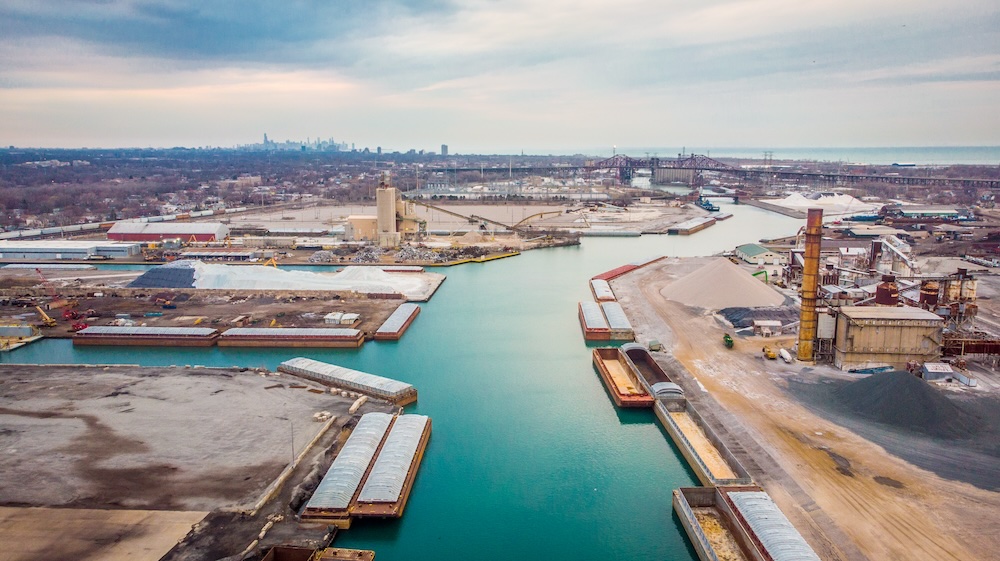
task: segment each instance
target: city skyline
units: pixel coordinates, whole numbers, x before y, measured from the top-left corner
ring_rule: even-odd
[[[962,0],[946,7],[937,2],[799,3],[788,0],[720,1],[695,5],[638,1],[609,6],[599,2],[452,3],[408,0],[347,5],[313,2],[276,6],[262,2],[203,5],[185,0],[121,0],[37,3],[15,0],[0,7],[0,145],[48,147],[231,146],[258,141],[265,130],[274,138],[316,138],[317,132],[334,131],[338,141],[387,150],[438,150],[444,142],[460,153],[505,153],[591,150],[598,146],[775,146],[779,147],[1000,145],[1000,6],[981,0]]]

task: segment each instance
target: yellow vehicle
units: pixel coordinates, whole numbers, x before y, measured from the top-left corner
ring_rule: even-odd
[[[778,355],[775,351],[768,346],[763,346],[762,351],[764,357],[770,360],[777,360]]]
[[[52,318],[40,307],[36,305],[36,309],[42,319],[42,326],[51,328],[56,326],[57,322]]]

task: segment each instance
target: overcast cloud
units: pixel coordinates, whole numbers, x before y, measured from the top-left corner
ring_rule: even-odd
[[[458,152],[552,151],[610,146],[891,146],[1000,144],[1000,4],[994,0],[845,0],[567,1],[376,1],[6,0],[0,8],[0,143],[27,146],[174,146],[231,145],[258,141],[266,131],[274,139],[320,137],[391,149],[434,148],[445,142]]]

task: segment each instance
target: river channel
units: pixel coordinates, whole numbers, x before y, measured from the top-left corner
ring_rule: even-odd
[[[692,560],[696,558],[671,508],[671,490],[698,483],[650,411],[617,411],[595,372],[577,320],[577,301],[591,298],[587,281],[594,275],[629,262],[657,255],[690,256],[711,254],[761,239],[794,234],[802,222],[749,206],[722,204],[735,217],[690,236],[643,236],[639,238],[584,238],[582,246],[531,251],[512,258],[439,270],[449,277],[399,342],[369,342],[359,349],[308,350],[215,348],[197,349],[73,347],[69,340],[45,340],[0,356],[4,363],[128,363],[155,365],[263,366],[273,370],[282,360],[301,355],[410,382],[419,389],[419,402],[406,410],[431,416],[433,433],[403,519],[390,521],[362,520],[337,538],[336,546],[375,549],[379,561],[460,560]]]

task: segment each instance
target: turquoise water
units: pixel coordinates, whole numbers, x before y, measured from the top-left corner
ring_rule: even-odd
[[[433,417],[433,434],[403,519],[387,521],[360,521],[337,538],[337,546],[375,548],[379,561],[552,559],[597,560],[691,560],[696,558],[671,510],[671,491],[697,481],[650,411],[617,411],[591,364],[590,352],[581,335],[576,312],[577,301],[591,298],[587,280],[594,275],[628,262],[656,255],[705,255],[758,239],[793,234],[802,222],[746,206],[722,205],[736,216],[692,236],[647,236],[623,239],[585,238],[582,246],[531,251],[510,259],[443,269],[449,277],[400,342],[371,342],[356,350],[308,350],[306,356],[411,382],[419,389],[419,403],[406,409]],[[185,364],[263,366],[270,368],[302,351],[275,349],[161,349],[73,348],[69,340],[42,341],[2,356],[3,362]]]

